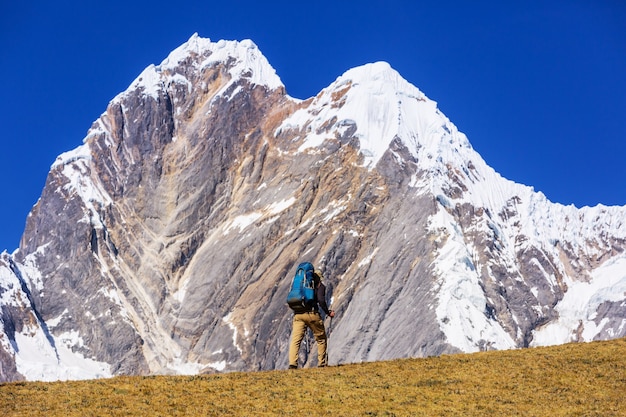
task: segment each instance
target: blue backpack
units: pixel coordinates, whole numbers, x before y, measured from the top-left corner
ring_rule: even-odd
[[[291,287],[291,289],[287,297],[287,305],[297,313],[300,313],[312,310],[316,302],[315,298],[314,277],[314,266],[309,262],[302,262],[297,268]]]

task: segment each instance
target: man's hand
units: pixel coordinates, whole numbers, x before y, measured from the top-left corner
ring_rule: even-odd
[[[334,310],[330,310],[329,316],[332,318],[336,315],[335,314]]]

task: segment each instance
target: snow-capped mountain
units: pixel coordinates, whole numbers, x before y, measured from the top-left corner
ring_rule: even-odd
[[[30,213],[19,250],[0,256],[0,380],[94,378],[120,374],[193,373],[286,368],[291,316],[284,299],[296,264],[307,259],[323,271],[331,303],[337,314],[330,331],[330,364],[607,339],[626,336],[626,207],[576,207],[554,204],[531,188],[500,177],[472,148],[467,138],[438,110],[437,105],[383,61],[350,69],[316,96],[304,101],[290,97],[270,64],[251,41],[211,41],[194,35],[157,66],[151,65],[127,89],[112,100],[79,147],[59,156],[52,166],[40,199]],[[315,356],[302,358],[314,366]]]

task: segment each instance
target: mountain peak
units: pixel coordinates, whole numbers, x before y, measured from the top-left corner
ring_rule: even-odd
[[[241,79],[245,79],[252,84],[265,86],[271,90],[283,87],[282,82],[272,67],[254,42],[248,39],[241,41],[231,41],[221,40],[213,43],[209,38],[202,38],[195,32],[189,40],[174,50],[158,65],[149,65],[132,83],[127,92],[142,88],[144,94],[156,98],[159,92],[172,81],[180,83],[189,83],[177,69],[182,65],[189,65],[184,62],[190,62],[196,72],[205,68],[220,64],[227,66],[231,79],[225,88]]]
[[[397,138],[403,141],[413,156],[417,158],[419,149],[437,146],[435,141],[434,129],[452,131],[457,129],[438,111],[436,103],[428,98],[421,91],[406,80],[386,62],[380,61],[367,64],[348,70],[314,98],[310,105],[295,113],[283,123],[283,127],[306,126],[314,133],[308,135],[300,150],[318,146],[326,139],[343,135],[345,131],[356,128],[354,135],[359,141],[360,151],[365,158],[364,165],[373,168],[389,148],[390,143]],[[328,120],[337,119],[331,129],[324,128]]]
[[[349,81],[354,86],[364,86],[374,94],[381,94],[385,91],[390,91],[396,94],[410,96],[422,100],[427,98],[420,90],[405,79],[388,63],[384,61],[365,64],[348,70],[335,81],[332,85],[342,85]]]

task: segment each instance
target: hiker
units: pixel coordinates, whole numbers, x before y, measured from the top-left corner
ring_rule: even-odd
[[[305,334],[307,327],[312,330],[318,347],[318,367],[325,367],[327,364],[327,337],[323,319],[320,314],[320,309],[328,316],[332,319],[335,315],[334,311],[329,309],[326,302],[326,288],[322,281],[322,275],[316,271],[313,272],[314,301],[304,311],[294,311],[294,315],[289,352],[289,369],[298,369],[298,357],[300,346]]]

